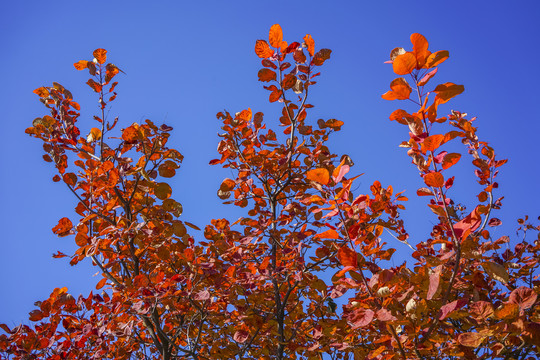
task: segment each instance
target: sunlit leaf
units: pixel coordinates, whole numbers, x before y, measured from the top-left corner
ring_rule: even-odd
[[[415,69],[416,65],[416,58],[413,53],[407,51],[406,53],[399,55],[394,59],[393,64],[393,70],[396,74],[401,75],[406,75],[411,73]]]
[[[434,187],[442,187],[444,184],[444,178],[442,174],[438,172],[431,172],[429,173],[424,175],[424,181],[426,185]]]
[[[441,50],[431,54],[427,59],[426,62],[425,67],[428,68],[432,68],[437,66],[446,60],[449,56],[449,52],[445,50]]]
[[[246,330],[242,329],[236,331],[233,336],[234,341],[238,342],[239,343],[244,343],[249,338],[249,334]]]
[[[63,179],[65,183],[71,186],[75,186],[77,182],[78,178],[77,177],[74,173],[66,173],[63,175]]]
[[[496,309],[495,310],[494,314],[496,318],[503,320],[512,320],[519,316],[520,311],[519,306],[518,304],[507,302],[509,303],[504,303]]]
[[[74,67],[78,70],[82,70],[86,69],[88,65],[88,61],[84,60],[81,60],[76,63],[74,63]]]
[[[53,233],[57,234],[60,237],[68,236],[73,226],[72,222],[67,218],[65,217],[61,219],[60,219],[57,225],[52,229]]]
[[[270,45],[276,48],[280,48],[283,39],[283,35],[282,30],[279,24],[275,24],[271,26],[269,33],[269,41]]]
[[[404,78],[396,78],[391,82],[390,86],[391,90],[382,95],[382,98],[386,100],[404,100],[409,99],[412,89]]]
[[[106,61],[107,55],[106,57],[107,51],[104,49],[98,48],[100,49],[96,49],[93,53],[94,58],[96,59],[99,64],[104,64]]]
[[[315,44],[313,39],[310,34],[307,34],[303,39],[309,53],[312,57],[314,56]]]
[[[269,58],[273,56],[274,52],[265,40],[257,40],[256,42],[255,49],[255,53],[261,58]]]
[[[487,336],[483,334],[476,332],[469,332],[465,333],[459,334],[458,339],[458,343],[464,346],[476,348],[482,343]]]
[[[428,43],[426,39],[423,35],[417,33],[413,33],[410,37],[411,42],[413,45],[413,53],[416,59],[416,65],[415,65],[417,69],[421,69],[424,65],[430,53],[428,50]]]
[[[443,169],[447,169],[454,165],[460,160],[461,156],[461,154],[457,153],[449,153],[445,155],[443,159],[442,164]]]
[[[307,172],[306,177],[307,179],[318,183],[323,185],[327,185],[330,179],[330,175],[327,169],[323,168],[316,168],[318,169],[313,169]]]
[[[438,134],[434,134],[436,135],[431,135],[426,138],[422,143],[421,149],[423,154],[425,154],[429,151],[433,152],[433,151],[437,150],[442,143],[443,143],[445,138],[444,135]]]
[[[101,129],[93,127],[95,128],[92,128],[88,136],[87,137],[87,142],[92,142],[100,139],[102,134],[101,133]]]
[[[439,84],[433,91],[438,94],[435,98],[435,102],[438,104],[442,104],[447,102],[452,98],[460,94],[464,91],[464,85],[458,85],[448,82],[444,84]]]
[[[345,267],[352,267],[356,268],[357,266],[357,252],[345,245],[341,247],[338,251],[338,252],[337,256],[341,264]]]

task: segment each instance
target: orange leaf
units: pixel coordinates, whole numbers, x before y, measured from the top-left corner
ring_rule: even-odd
[[[67,173],[63,175],[63,179],[65,183],[71,186],[75,186],[75,183],[76,185],[78,179],[76,175],[73,173]]]
[[[393,64],[393,69],[396,74],[400,75],[404,75],[409,74],[415,69],[416,65],[416,58],[414,54],[410,52],[406,52],[406,53],[399,55],[394,59]]]
[[[100,49],[96,49],[93,53],[94,58],[96,59],[99,64],[101,64],[105,63],[107,56],[106,58],[107,51],[104,49],[98,48]]]
[[[237,113],[235,117],[238,119],[245,121],[250,121],[252,117],[252,112],[250,108],[246,109],[248,110],[242,110],[241,112]]]
[[[458,85],[448,82],[444,84],[439,84],[433,91],[438,94],[435,98],[435,103],[440,104],[446,103],[448,101],[452,98],[460,94],[464,91],[464,85]]]
[[[347,246],[342,246],[338,251],[338,252],[337,256],[341,264],[345,267],[352,267],[356,268],[357,266],[357,254],[355,250],[351,249]]]
[[[264,40],[257,40],[256,42],[255,49],[255,53],[261,58],[268,58],[273,56],[274,55],[274,51],[269,47],[268,43]]]
[[[441,50],[443,51],[438,51],[429,55],[429,56],[426,61],[425,67],[428,68],[432,68],[437,66],[446,60],[449,56],[449,52],[445,50]]]
[[[508,283],[509,279],[509,277],[508,273],[506,269],[503,265],[493,262],[483,262],[482,266],[486,272],[492,278],[504,284]]]
[[[76,63],[74,63],[74,67],[78,70],[83,70],[87,68],[88,63],[89,62],[85,60],[81,60]]]
[[[518,305],[514,303],[505,303],[496,309],[494,313],[496,318],[503,320],[510,320],[514,319],[519,316],[520,311],[519,309],[519,305]]]
[[[391,90],[382,95],[382,98],[388,100],[404,100],[409,99],[412,89],[404,78],[396,78],[391,82],[390,86]]]
[[[322,233],[316,235],[317,238],[326,239],[337,239],[339,238],[339,234],[335,230],[331,229],[328,230]]]
[[[318,183],[323,185],[327,185],[330,179],[330,176],[328,170],[324,168],[319,168],[308,171],[306,175],[307,179]]]
[[[303,39],[306,46],[310,55],[313,57],[314,55],[315,46],[314,41],[310,34],[307,34]]]
[[[439,147],[444,141],[444,135],[438,134],[434,135],[432,135],[427,137],[422,143],[421,149],[423,154],[425,154],[429,151],[434,151],[439,148]]]
[[[444,156],[442,164],[443,169],[447,169],[454,165],[460,160],[461,156],[461,154],[457,153],[449,153]]]
[[[92,142],[100,139],[102,134],[100,129],[95,127],[91,129],[90,133],[87,137],[87,142]]]
[[[424,181],[428,186],[437,187],[442,187],[444,184],[444,178],[442,174],[438,172],[433,172],[426,174],[424,177]]]
[[[72,228],[73,226],[72,222],[69,219],[65,217],[61,219],[60,219],[57,225],[52,229],[53,233],[57,234],[60,237],[67,236]]]
[[[283,35],[282,30],[279,24],[275,24],[271,26],[269,33],[269,41],[270,45],[276,48],[280,48],[283,39]]]
[[[413,45],[413,53],[416,59],[416,65],[415,63],[417,69],[421,69],[424,65],[428,57],[431,53],[428,50],[428,43],[426,39],[423,35],[417,33],[413,33],[410,37],[411,42]]]
[[[107,278],[102,278],[96,285],[96,289],[98,290],[102,288],[103,288],[103,287],[106,283],[107,282]]]

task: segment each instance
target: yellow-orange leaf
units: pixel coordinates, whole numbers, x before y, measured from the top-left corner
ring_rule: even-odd
[[[87,68],[88,61],[84,60],[81,60],[76,63],[74,63],[74,67],[78,70],[83,70]]]
[[[437,187],[442,187],[444,184],[444,178],[442,174],[438,172],[433,172],[426,174],[424,177],[424,181],[428,186]]]
[[[390,85],[391,90],[382,95],[382,98],[388,100],[404,100],[409,99],[412,89],[405,79],[400,77],[393,80]]]
[[[446,60],[449,56],[449,52],[445,50],[441,50],[431,54],[427,59],[426,62],[425,67],[428,68],[432,68],[437,66]]]
[[[308,34],[303,38],[306,46],[310,55],[314,57],[314,53],[315,47],[314,41],[310,34]]]
[[[494,314],[496,318],[503,320],[511,320],[519,316],[520,310],[518,305],[514,303],[505,303],[495,310]]]
[[[96,127],[92,128],[88,136],[87,137],[87,142],[92,142],[100,139],[102,135],[101,130],[98,128],[94,128]]]
[[[268,58],[272,56],[273,56],[274,52],[269,46],[267,42],[264,40],[257,40],[256,42],[255,49],[255,53],[261,58]]]
[[[423,142],[421,148],[423,154],[425,154],[429,151],[434,151],[439,148],[439,147],[444,141],[444,135],[438,134],[434,135],[432,135],[427,137]]]
[[[416,65],[416,58],[414,54],[410,52],[406,52],[406,53],[399,55],[394,59],[393,64],[393,70],[396,74],[401,75],[406,75],[411,73],[415,69]]]
[[[330,179],[330,176],[328,170],[324,168],[317,168],[319,169],[314,169],[307,172],[306,177],[310,180],[318,183],[323,185],[327,185]]]
[[[93,53],[94,58],[96,59],[99,64],[101,64],[105,63],[107,51],[104,49],[98,48],[100,49],[96,49]]]
[[[275,24],[271,26],[269,33],[269,41],[270,45],[276,48],[280,48],[283,39],[283,35],[281,27],[279,24]]]

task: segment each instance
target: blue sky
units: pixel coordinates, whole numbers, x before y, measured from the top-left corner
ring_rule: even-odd
[[[423,200],[413,195],[422,182],[405,152],[396,145],[408,137],[406,128],[388,120],[389,114],[398,107],[413,110],[413,104],[383,101],[380,96],[395,76],[386,61],[391,49],[400,46],[410,49],[409,35],[415,31],[427,36],[431,50],[450,50],[450,59],[441,66],[433,83],[449,81],[465,85],[465,92],[441,108],[442,115],[453,109],[478,117],[479,136],[494,147],[499,158],[509,158],[509,163],[501,169],[499,194],[505,196],[503,209],[496,214],[504,223],[493,235],[514,234],[517,218],[527,214],[540,216],[538,143],[539,123],[539,23],[540,4],[536,1],[447,1],[443,2],[363,1],[260,2],[256,1],[111,1],[81,2],[65,1],[43,2],[34,0],[4,3],[0,16],[2,84],[1,90],[3,139],[0,143],[1,244],[0,261],[0,322],[12,325],[26,320],[34,302],[47,297],[54,287],[67,286],[72,294],[88,293],[99,278],[91,278],[98,270],[84,263],[72,269],[66,259],[54,260],[50,255],[58,249],[69,254],[74,248],[72,238],[57,238],[50,230],[62,216],[78,221],[73,209],[77,202],[63,185],[52,182],[53,168],[42,160],[41,143],[23,133],[35,118],[46,114],[33,89],[56,81],[69,88],[82,107],[81,126],[84,132],[94,125],[90,120],[97,111],[96,100],[85,83],[88,77],[71,65],[81,59],[90,60],[93,49],[107,48],[110,60],[127,73],[119,78],[118,95],[110,116],[119,116],[121,124],[127,125],[147,119],[174,126],[170,144],[184,153],[185,161],[176,178],[172,179],[173,197],[184,204],[184,219],[202,227],[213,218],[227,217],[234,220],[243,213],[221,203],[215,194],[223,178],[230,177],[230,172],[207,165],[217,154],[219,124],[214,115],[225,108],[233,113],[248,107],[265,113],[268,122],[281,108],[267,102],[267,93],[256,79],[260,63],[253,50],[256,39],[266,39],[270,25],[280,23],[286,41],[300,41],[307,32],[313,36],[317,48],[329,48],[334,51],[312,93],[312,120],[336,118],[346,123],[329,145],[336,154],[348,153],[356,163],[351,173],[363,173],[357,192],[369,192],[369,185],[377,179],[407,193],[410,199],[404,216],[413,244],[428,237],[431,224],[436,221]],[[455,200],[472,206],[471,198],[480,191],[465,160],[456,174]],[[401,259],[411,252],[404,246],[395,244]]]

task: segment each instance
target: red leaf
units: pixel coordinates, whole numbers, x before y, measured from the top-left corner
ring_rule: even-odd
[[[440,264],[439,266],[437,266],[435,270],[429,277],[429,286],[426,299],[431,300],[436,293],[439,287],[440,275],[441,275],[442,267]]]
[[[458,238],[464,240],[471,232],[476,230],[480,226],[481,222],[481,217],[478,213],[478,206],[468,215],[463,219],[454,225],[453,228],[455,233]]]
[[[356,329],[358,328],[367,326],[372,320],[373,319],[375,314],[372,310],[363,308],[357,308],[359,309],[355,309],[352,313],[347,316],[348,320],[352,325],[352,329]]]
[[[440,314],[439,320],[443,320],[452,312],[457,309],[461,308],[467,304],[467,300],[465,299],[458,299],[441,307],[440,311],[441,315]]]
[[[259,81],[266,82],[272,81],[276,80],[276,73],[270,69],[264,68],[260,70],[259,69],[258,76]]]

